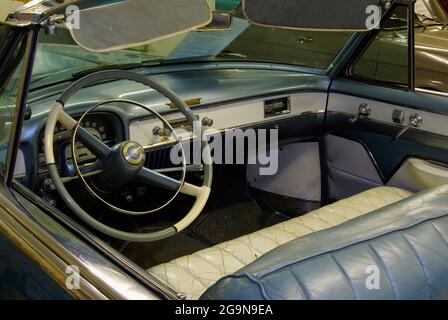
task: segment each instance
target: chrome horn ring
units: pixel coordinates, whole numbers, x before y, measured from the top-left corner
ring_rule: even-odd
[[[169,205],[178,195],[184,184],[186,175],[187,167],[184,149],[180,139],[173,128],[166,119],[153,109],[137,102],[130,100],[120,99],[116,99],[99,103],[87,110],[80,118],[74,128],[73,135],[71,141],[71,149],[74,166],[77,174],[84,186],[92,196],[99,200],[110,209],[120,213],[132,216],[140,216],[153,213],[159,211]],[[76,138],[78,130],[82,121],[85,117],[88,114],[98,107],[103,106],[110,103],[122,103],[131,104],[142,108],[146,110],[157,118],[169,129],[175,140],[175,144],[179,144],[180,150],[181,151],[182,175],[179,186],[172,197],[165,203],[157,208],[146,211],[132,211],[120,208],[108,202],[98,195],[86,181],[79,167],[76,155]],[[140,157],[136,160],[130,159],[130,162],[127,158],[132,158],[132,155],[124,154],[125,152],[126,144],[121,151],[124,159],[132,165],[142,165],[144,161],[145,155],[142,160]],[[140,153],[143,147],[134,142],[129,141],[126,145],[129,145],[127,152],[132,147],[137,147],[137,149],[141,148],[141,150],[136,150]]]

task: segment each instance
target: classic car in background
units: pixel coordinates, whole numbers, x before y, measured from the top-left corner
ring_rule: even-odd
[[[291,0],[193,0],[59,1],[33,1],[11,13],[0,26],[0,298],[19,299],[255,299],[448,299],[448,126],[447,26],[442,13],[447,2],[424,0],[424,19],[419,6],[415,13],[413,1],[348,0],[319,1]],[[379,29],[370,29],[365,22],[367,5],[382,7]]]
[[[300,31],[293,34],[287,30],[264,28],[256,25],[252,25],[224,51],[230,56],[244,57],[248,59],[265,60],[267,55],[275,57],[275,61],[319,68],[325,68],[341,48],[340,44],[345,42],[351,34],[347,32],[336,32]],[[438,0],[420,0],[416,2],[427,10],[422,9],[415,15],[416,69],[418,75],[416,87],[448,93],[448,88],[446,77],[448,70],[447,42],[448,36],[448,3]],[[389,22],[388,26],[381,32],[375,40],[375,45],[370,48],[367,56],[363,58],[356,73],[361,76],[376,79],[388,79],[393,82],[403,82],[403,78],[406,78],[407,66],[406,59],[402,58],[407,49],[407,21],[405,9],[396,12]],[[242,16],[242,12],[236,12],[236,16]]]

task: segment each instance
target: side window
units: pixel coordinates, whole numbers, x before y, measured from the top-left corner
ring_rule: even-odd
[[[394,11],[385,25],[358,60],[352,68],[351,73],[354,77],[380,81],[400,85],[408,85],[408,57],[407,18],[407,8],[403,6],[398,6]]]
[[[428,90],[441,93],[448,93],[448,11],[441,10],[437,11],[435,6],[429,6],[417,11],[417,6],[416,9],[415,39],[415,66],[416,88]],[[448,9],[448,0],[439,2]]]
[[[448,93],[448,13],[438,7],[427,5],[422,1],[417,1],[416,11],[414,15],[415,31],[415,79],[416,89],[428,90],[429,92]],[[407,27],[407,8],[403,6],[398,6],[377,36],[351,69],[351,73],[353,77],[407,86],[408,82],[408,50]]]

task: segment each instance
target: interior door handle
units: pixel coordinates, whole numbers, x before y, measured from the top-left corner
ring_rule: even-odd
[[[394,140],[397,140],[405,133],[411,128],[418,128],[422,126],[423,122],[423,120],[421,116],[417,114],[412,114],[409,119],[409,124],[398,132],[398,134],[396,135]]]
[[[356,124],[360,118],[368,118],[371,114],[371,108],[365,103],[364,103],[359,106],[359,110],[357,115],[354,118],[350,119],[349,120],[349,124],[352,125]]]

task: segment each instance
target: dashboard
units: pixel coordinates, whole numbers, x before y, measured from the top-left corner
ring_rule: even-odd
[[[327,76],[307,74],[281,70],[265,69],[235,69],[232,63],[232,68],[224,69],[222,65],[216,66],[216,70],[198,70],[199,65],[192,66],[192,70],[183,69],[182,73],[169,72],[150,75],[157,80],[169,84],[169,88],[187,101],[196,101],[191,107],[196,117],[208,128],[221,132],[227,129],[254,127],[267,125],[271,127],[282,121],[290,121],[289,130],[295,130],[293,122],[304,113],[315,113],[322,110],[326,103],[326,89],[329,83]],[[144,146],[152,146],[160,144],[160,148],[151,148],[151,154],[147,155],[147,166],[154,169],[167,167],[169,159],[170,138],[163,135],[165,125],[143,108],[116,103],[110,103],[85,117],[81,125],[106,144],[110,146],[124,140],[132,140]],[[51,88],[31,93],[28,99],[33,114],[30,120],[25,121],[22,133],[22,141],[16,167],[20,169],[17,176],[22,183],[41,195],[53,190],[49,178],[44,156],[43,141],[46,120],[50,107],[57,98],[56,90],[64,90],[62,84],[60,88]],[[187,129],[184,116],[163,97],[155,91],[136,83],[123,81],[112,81],[91,86],[83,89],[69,101],[65,108],[70,115],[76,119],[96,103],[119,98],[136,101],[153,109],[164,116],[175,129]],[[60,125],[55,130],[55,156],[62,178],[75,176],[70,145],[72,134]],[[76,143],[76,149],[78,164],[87,166],[95,162],[96,157],[80,143]],[[302,122],[309,128],[313,119],[312,115]]]
[[[292,121],[304,113],[314,114],[322,109],[325,102],[325,94],[317,93],[296,93],[213,106],[192,108],[195,116],[203,125],[205,129],[213,129],[212,133],[223,132],[228,129],[245,128],[254,128],[268,124],[275,125],[281,121]],[[80,126],[86,129],[92,134],[107,145],[112,146],[126,139],[137,142],[143,146],[151,146],[145,165],[152,169],[166,169],[174,166],[170,159],[170,153],[173,146],[170,135],[166,136],[162,134],[166,129],[160,120],[147,113],[133,119],[127,119],[112,109],[86,115],[81,122]],[[45,159],[43,140],[45,127],[43,123],[39,133],[38,144],[37,173],[28,185],[43,197],[49,204],[56,205],[60,202],[54,183],[49,177]],[[73,157],[71,147],[72,132],[58,124],[55,130],[54,146],[56,163],[62,177],[66,177],[69,182],[71,177],[76,178],[76,171],[73,164]],[[184,117],[177,109],[173,109],[163,115],[174,129],[191,135],[191,130]],[[82,171],[95,163],[96,158],[81,142],[76,142],[77,161]],[[26,166],[25,162],[26,154],[22,152],[17,167],[24,171]],[[75,184],[71,192],[76,193],[80,192],[79,187]],[[125,114],[129,114],[125,107],[121,106],[120,110]],[[82,117],[78,114],[72,116],[76,119]],[[22,181],[24,183],[26,175],[22,174]],[[306,120],[312,122],[312,117]]]
[[[297,93],[276,96],[214,106],[193,108],[195,116],[205,127],[221,132],[227,129],[253,127],[300,115],[307,112],[319,112],[325,104],[325,94],[319,93]],[[154,148],[153,154],[147,156],[155,162],[146,164],[157,168],[171,165],[166,160],[168,152],[163,147],[172,145],[171,137],[166,137],[161,133],[165,132],[162,122],[153,116],[144,113],[134,119],[126,119],[118,113],[112,112],[113,108],[111,110],[89,114],[84,118],[80,125],[106,144],[111,146],[125,139],[129,139],[145,146],[161,146],[158,150]],[[74,176],[73,157],[71,150],[72,132],[68,131],[59,123],[55,129],[55,157],[61,176]],[[37,180],[41,181],[37,185],[41,190],[46,188],[41,186],[48,177],[48,171],[46,166],[43,142],[44,128],[44,122],[39,132],[37,156]],[[186,124],[184,116],[176,109],[172,109],[163,115],[175,130],[182,129],[183,132],[192,130]],[[76,142],[77,159],[80,166],[87,166],[95,162],[96,157],[86,148],[80,142]],[[20,176],[24,176],[26,154],[21,150],[17,165],[20,170]],[[126,109],[121,107],[122,114],[127,114]],[[79,119],[81,114],[73,115],[74,119]]]
[[[293,116],[299,115],[305,112],[319,112],[325,104],[325,95],[320,93],[299,93],[297,94],[283,95],[262,99],[256,99],[235,103],[220,105],[212,107],[194,109],[194,113],[197,119],[201,122],[205,129],[210,128],[217,131],[223,131],[227,129],[251,127],[271,122]],[[144,146],[158,144],[167,144],[173,141],[163,135],[167,128],[162,127],[160,121],[152,117],[148,118],[143,118],[130,122],[129,127],[130,139]],[[164,116],[174,129],[192,130],[186,127],[185,119],[180,112],[172,112]]]

